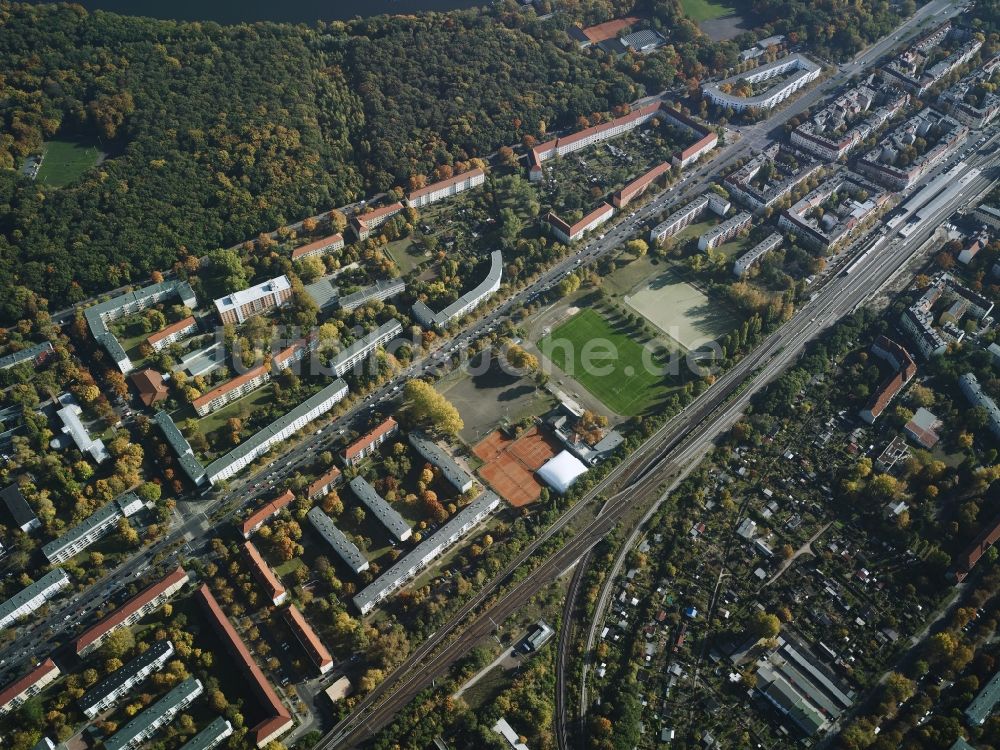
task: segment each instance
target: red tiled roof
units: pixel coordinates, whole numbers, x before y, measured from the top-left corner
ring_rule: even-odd
[[[197,593],[220,638],[225,642],[232,657],[236,659],[240,668],[250,680],[257,698],[269,715],[257,725],[250,730],[258,740],[266,737],[291,718],[290,714],[257,664],[241,638],[223,611],[212,593],[205,583],[198,588]]]
[[[269,518],[276,514],[283,508],[289,505],[294,499],[294,495],[291,490],[286,490],[283,494],[263,506],[257,511],[247,518],[241,525],[241,531],[245,538],[250,535],[256,527],[263,523]]]
[[[292,603],[285,612],[285,616],[293,630],[304,644],[306,649],[318,668],[322,669],[332,663],[332,657],[308,622],[296,606]]]
[[[991,547],[1000,539],[1000,516],[997,516],[989,523],[964,552],[956,557],[954,565],[956,572],[956,577],[959,581],[963,580],[986,552]]]
[[[288,347],[275,354],[273,358],[273,363],[280,364],[292,357],[297,351],[310,344],[315,337],[315,333],[297,341]]]
[[[455,175],[448,179],[442,180],[411,192],[408,196],[409,201],[427,194],[453,185],[484,173],[483,169],[478,167],[469,171]]]
[[[402,203],[396,201],[395,203],[379,208],[365,214],[360,215],[356,214],[352,216],[352,221],[357,225],[367,228],[367,224],[370,220],[379,218],[385,216],[389,216],[399,212],[404,208]]]
[[[118,627],[130,616],[161,594],[168,588],[188,577],[186,571],[180,566],[159,581],[150,585],[83,633],[75,642],[75,651],[78,655],[108,632]]]
[[[269,599],[273,601],[286,593],[285,588],[255,547],[252,542],[246,540],[243,547],[254,569],[253,571],[258,579],[262,586],[266,588]]]
[[[145,369],[131,374],[130,379],[138,391],[140,399],[148,406],[150,406],[157,401],[162,400],[167,396],[168,390],[164,383],[162,375],[157,371],[150,369]]]
[[[652,183],[661,176],[670,170],[671,166],[670,162],[663,162],[634,180],[613,195],[613,200],[616,206],[626,203],[636,196],[640,194]]]
[[[182,330],[192,325],[195,321],[194,316],[190,316],[170,325],[159,331],[150,335],[146,341],[152,345],[172,334]]]
[[[292,251],[291,258],[294,260],[303,256],[343,241],[343,237],[341,233],[336,234],[323,238],[297,248]]]
[[[561,147],[620,125],[623,125],[647,115],[660,109],[660,103],[658,102],[633,111],[626,115],[614,119],[610,121],[592,126],[558,139],[558,146]]]
[[[57,668],[54,662],[51,658],[46,658],[40,665],[21,678],[12,683],[0,693],[0,706],[5,705],[46,676],[48,673]]]
[[[881,384],[866,408],[875,418],[879,416],[894,397],[916,374],[917,368],[915,361],[906,349],[896,342],[884,336],[880,335],[875,342],[875,347],[884,350],[900,363],[900,369]]]
[[[315,497],[322,487],[324,487],[336,481],[340,476],[342,472],[338,468],[334,466],[327,472],[310,484],[307,489],[307,496],[311,498]]]
[[[581,228],[586,226],[601,214],[613,210],[611,205],[605,202],[577,222],[573,225],[569,225],[555,214],[551,212],[548,214],[547,219],[550,223],[559,228],[565,234],[570,237],[577,233]]]
[[[370,444],[383,437],[384,435],[393,430],[398,426],[396,421],[393,417],[389,417],[382,423],[365,435],[347,447],[343,453],[345,460],[351,460],[364,451]]]
[[[202,406],[223,395],[262,375],[267,370],[266,366],[262,364],[255,367],[243,374],[237,376],[209,391],[192,402],[192,406],[197,410]]]
[[[709,133],[694,144],[684,149],[680,153],[680,159],[683,160],[688,158],[694,155],[710,145],[714,145],[717,141],[717,135],[714,133]]]

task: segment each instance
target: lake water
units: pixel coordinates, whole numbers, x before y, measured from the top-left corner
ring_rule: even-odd
[[[74,0],[89,10],[105,10],[123,14],[145,16],[166,19],[214,21],[226,24],[257,21],[304,22],[311,23],[320,20],[339,20],[383,14],[404,14],[430,10],[439,11],[473,7],[484,3],[480,0],[318,0],[208,0]]]

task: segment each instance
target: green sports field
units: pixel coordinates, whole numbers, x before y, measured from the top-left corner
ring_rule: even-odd
[[[38,182],[57,187],[62,187],[74,181],[97,162],[101,152],[94,146],[71,141],[54,140],[44,143],[44,158],[37,177]]]
[[[624,416],[631,416],[642,413],[664,389],[664,375],[648,365],[650,357],[644,354],[644,347],[616,329],[599,313],[591,309],[583,309],[538,342],[539,349],[558,367],[588,390],[614,412]]]
[[[681,0],[682,9],[685,15],[694,22],[698,23],[726,16],[738,12],[735,3],[725,1],[717,2],[713,0]]]

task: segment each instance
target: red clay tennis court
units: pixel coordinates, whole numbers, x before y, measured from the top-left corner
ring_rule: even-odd
[[[517,508],[538,500],[542,485],[535,479],[534,473],[559,451],[560,447],[533,427],[516,439],[510,439],[498,431],[493,432],[473,448],[473,453],[485,463],[479,470],[480,476],[502,497]]]

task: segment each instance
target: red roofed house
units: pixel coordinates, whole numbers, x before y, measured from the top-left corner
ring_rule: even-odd
[[[610,204],[602,203],[599,207],[574,224],[569,225],[555,214],[551,212],[545,217],[554,234],[563,242],[567,244],[574,242],[586,233],[601,225],[612,217],[614,210]]]
[[[346,466],[355,466],[373,453],[389,437],[398,431],[398,423],[390,416],[382,423],[350,445],[341,454]]]
[[[144,369],[131,374],[130,379],[135,387],[142,403],[148,407],[158,402],[165,400],[168,396],[168,388],[164,383],[163,376],[157,371],[150,369]]]
[[[865,422],[872,424],[881,414],[899,391],[913,378],[917,371],[917,367],[912,357],[905,348],[888,338],[880,335],[872,345],[872,353],[892,365],[895,371],[886,381],[882,383],[873,395],[865,409],[861,410],[860,415]]]
[[[273,605],[278,606],[287,599],[287,591],[268,565],[252,542],[246,541],[243,546],[245,552],[249,560],[253,574],[267,594]]]
[[[324,474],[309,485],[307,489],[307,497],[311,500],[326,496],[341,479],[341,471],[336,467],[331,467],[329,471]]]
[[[292,252],[291,257],[293,261],[303,259],[315,255],[323,254],[329,251],[344,248],[344,241],[342,233],[337,233],[296,248]]]
[[[146,341],[156,352],[160,351],[171,344],[196,332],[198,328],[197,322],[192,315],[148,336]]]
[[[962,582],[982,557],[1000,538],[1000,515],[992,520],[988,526],[981,532],[965,551],[956,557],[952,566],[952,575],[957,582]]]
[[[287,490],[282,494],[263,506],[244,521],[240,527],[242,535],[247,539],[272,517],[278,514],[280,510],[289,505],[294,499],[294,495],[291,490]]]
[[[630,201],[643,194],[650,185],[666,173],[671,169],[671,164],[666,161],[648,171],[643,175],[634,180],[620,190],[613,194],[612,201],[615,208],[620,209],[625,207]]]
[[[351,225],[359,240],[365,240],[370,236],[371,232],[390,218],[403,210],[403,203],[398,202],[377,209],[362,215],[355,214],[351,218]]]
[[[236,400],[267,383],[270,379],[270,369],[263,363],[246,372],[231,379],[211,390],[193,401],[192,405],[199,416],[203,417],[210,413],[219,409],[231,402]]]
[[[481,168],[476,168],[467,172],[461,173],[450,178],[432,184],[412,192],[407,197],[407,203],[414,208],[418,208],[429,204],[471,188],[483,184],[485,180],[485,171]]]
[[[31,698],[39,693],[49,684],[59,676],[60,670],[50,657],[23,677],[10,684],[0,692],[0,716],[18,708]]]
[[[197,595],[201,602],[219,637],[225,644],[230,654],[237,662],[245,677],[249,679],[253,692],[266,713],[266,717],[248,731],[259,749],[263,747],[289,730],[294,724],[290,714],[257,664],[239,635],[217,602],[207,585],[203,584],[197,591]]]
[[[308,622],[295,605],[291,604],[285,611],[285,618],[302,646],[321,674],[326,674],[333,666],[332,657]]]
[[[106,616],[82,634],[75,642],[75,653],[80,657],[95,651],[110,634],[121,628],[130,626],[157,609],[165,603],[189,581],[188,575],[182,567],[178,567],[163,579],[149,586]]]

